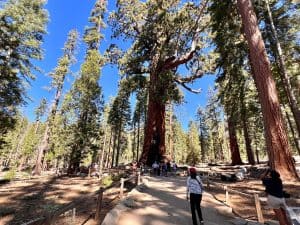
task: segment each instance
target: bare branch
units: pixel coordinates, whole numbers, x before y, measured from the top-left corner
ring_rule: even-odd
[[[187,86],[186,85],[185,83],[180,81],[180,80],[175,79],[175,82],[179,84],[187,90],[193,93],[196,93],[197,94],[201,92],[201,88],[200,88],[196,90],[191,88]]]
[[[197,79],[202,77],[204,74],[204,72],[202,71],[200,72],[199,72],[196,74],[192,76],[186,77],[180,77],[174,78],[177,80],[182,83],[189,83]]]

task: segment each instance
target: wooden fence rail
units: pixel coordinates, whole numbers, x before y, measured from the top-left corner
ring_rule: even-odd
[[[124,183],[129,181],[135,179],[137,185],[141,184],[141,176],[139,172],[137,174],[128,178],[121,178],[121,180],[113,183],[105,188],[101,187],[97,191],[79,198],[69,203],[65,204],[54,212],[50,213],[22,224],[23,225],[50,225],[57,221],[59,217],[60,216],[65,213],[71,210],[72,212],[72,216],[71,220],[74,225],[75,223],[76,211],[76,207],[82,203],[86,201],[86,199],[93,197],[96,195],[98,195],[97,199],[97,203],[95,215],[94,219],[97,221],[101,220],[100,219],[100,215],[103,203],[103,196],[106,191],[115,187],[120,187],[119,196],[122,199],[124,195]]]
[[[241,195],[249,199],[250,198],[254,198],[255,205],[258,221],[258,222],[263,223],[264,223],[264,219],[263,215],[260,201],[259,197],[257,193],[252,193],[250,194],[242,192],[232,189],[227,186],[216,182],[212,182],[207,176],[204,180],[206,179],[207,189],[208,189],[208,191],[211,186],[212,185],[216,186],[224,190],[225,192],[225,204],[227,204],[230,208],[230,193],[233,193]]]

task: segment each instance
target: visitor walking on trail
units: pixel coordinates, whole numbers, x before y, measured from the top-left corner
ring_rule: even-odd
[[[283,191],[283,186],[282,181],[278,172],[274,170],[267,170],[265,174],[263,175],[262,180],[263,184],[266,188],[265,191],[267,194],[267,203],[274,211],[279,221],[280,225],[290,225],[290,223],[287,217],[286,212],[284,209],[286,205],[285,200],[285,196],[286,198],[288,194]]]
[[[193,167],[189,169],[189,174],[190,174],[187,180],[187,200],[190,199],[190,203],[191,211],[192,215],[193,225],[197,225],[196,211],[197,211],[200,223],[200,225],[204,225],[203,220],[201,209],[201,202],[202,198],[203,186],[202,182],[199,176],[197,176],[196,169]]]

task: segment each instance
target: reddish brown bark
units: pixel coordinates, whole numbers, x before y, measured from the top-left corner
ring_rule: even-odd
[[[241,99],[241,116],[243,129],[244,137],[246,148],[247,155],[248,161],[251,165],[254,165],[255,163],[254,156],[251,144],[251,140],[248,129],[247,122],[247,115],[245,103],[244,98],[244,92],[242,92]]]
[[[158,161],[163,160],[166,152],[165,145],[165,105],[154,99],[154,95],[149,94],[148,113],[148,117],[145,132],[145,137],[144,142],[143,151],[141,155],[140,162],[145,164],[150,165],[156,160]]]
[[[252,4],[251,0],[238,0],[238,9],[241,16],[245,34],[249,47],[250,53],[251,65],[253,68],[253,76],[257,88],[262,109],[263,118],[264,122],[266,143],[269,157],[270,165],[272,169],[276,169],[284,179],[298,178],[292,158],[287,136],[283,121],[277,92],[274,80],[271,72],[269,59],[268,59],[261,33],[258,27],[257,20]]]
[[[242,160],[241,160],[239,148],[236,136],[236,131],[234,122],[233,122],[231,117],[229,117],[228,120],[228,124],[229,138],[230,142],[231,160],[232,160],[231,164],[234,165],[239,165],[243,164]]]

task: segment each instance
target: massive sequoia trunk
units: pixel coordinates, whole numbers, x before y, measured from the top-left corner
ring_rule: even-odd
[[[144,142],[143,151],[141,155],[140,162],[151,166],[154,161],[160,161],[164,159],[166,151],[165,144],[165,103],[162,99],[165,93],[164,85],[160,81],[159,77],[160,73],[152,72],[150,75],[150,81],[149,96],[147,116],[147,120],[146,124]]]
[[[242,160],[241,160],[239,148],[236,136],[236,131],[234,122],[231,117],[230,115],[228,118],[228,124],[229,138],[230,142],[231,160],[232,160],[231,164],[234,165],[239,165],[243,164]]]
[[[147,124],[146,125],[144,142],[143,151],[141,155],[140,162],[151,166],[154,161],[159,161],[163,160],[166,152],[165,145],[165,104],[161,103],[160,101],[155,99],[154,95],[149,95]]]
[[[266,142],[269,158],[269,162],[272,169],[276,169],[284,179],[294,178],[298,178],[298,177],[292,157],[282,116],[277,92],[274,80],[271,73],[270,64],[266,52],[264,43],[257,23],[257,19],[253,9],[251,0],[238,0],[238,9],[241,16],[245,35],[249,46],[251,63],[254,73],[254,80],[257,88],[262,109],[265,131]]]

